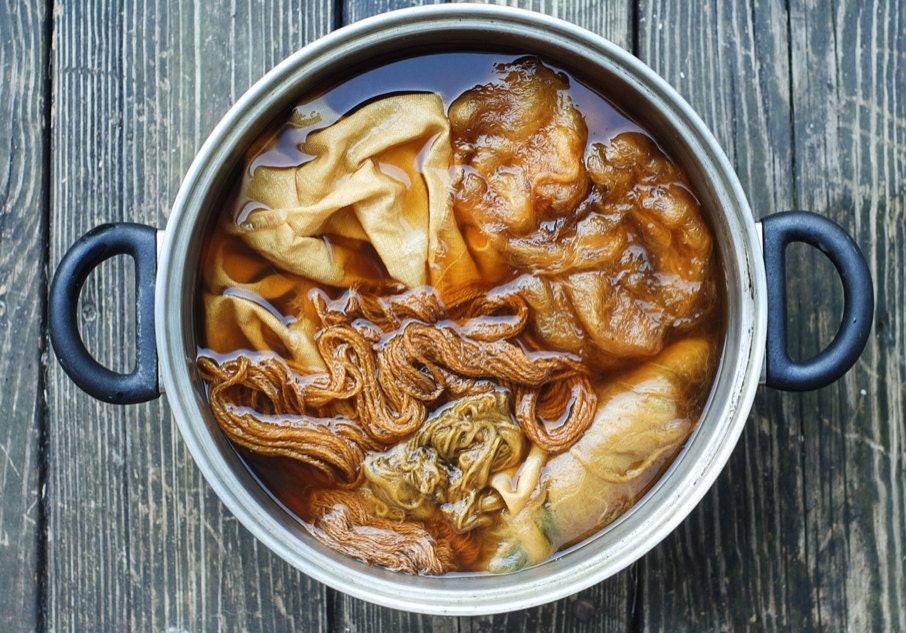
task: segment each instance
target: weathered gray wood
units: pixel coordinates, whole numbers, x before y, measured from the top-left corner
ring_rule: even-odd
[[[266,631],[299,630],[364,631],[906,630],[906,406],[904,402],[904,234],[906,227],[906,61],[906,2],[691,2],[617,2],[520,0],[517,4],[576,22],[631,48],[680,90],[709,124],[733,161],[757,217],[792,207],[812,208],[851,229],[868,256],[876,282],[878,305],[874,334],[860,364],[841,383],[808,395],[760,393],[741,442],[715,487],[679,530],[631,569],[578,595],[537,609],[486,618],[435,618],[395,612],[346,597],[304,577],[257,544],[211,493],[184,448],[164,402],[123,408],[98,404],[72,386],[54,361],[48,361],[46,402],[41,372],[43,271],[26,263],[46,258],[52,270],[71,241],[99,222],[129,219],[162,226],[182,175],[210,128],[250,83],[292,50],[337,25],[415,2],[390,0],[278,3],[130,1],[120,6],[96,1],[58,4],[53,17],[51,159],[43,153],[48,120],[42,74],[49,48],[42,9],[17,3],[0,9],[0,111],[12,124],[0,127],[0,329],[3,333],[0,434],[2,501],[0,509],[0,627],[4,630]],[[131,280],[119,261],[104,267],[87,285],[80,314],[85,338],[105,363],[122,368],[128,364]],[[807,252],[790,263],[794,350],[807,356],[833,335],[841,296],[822,258]],[[46,501],[38,495],[42,460],[48,466]],[[37,544],[46,513],[46,567]],[[49,227],[43,218],[49,202],[42,183],[49,183],[52,206]],[[46,406],[46,453],[40,452]]]
[[[903,352],[896,335],[902,332],[902,173],[903,105],[896,100],[897,86],[902,90],[903,7],[853,4],[790,3],[790,9],[758,0],[747,4],[650,2],[640,18],[641,55],[691,100],[729,152],[758,217],[789,208],[808,208],[832,218],[853,232],[865,251],[878,282],[878,319],[873,339],[858,366],[836,385],[802,395],[762,392],[738,448],[714,489],[681,528],[645,561],[644,627],[651,630],[902,630],[906,585],[904,581],[904,465]],[[811,355],[831,339],[838,323],[841,295],[824,259],[794,248],[790,288],[791,349],[803,357]]]
[[[366,2],[358,0],[341,0],[340,4],[341,8],[341,16],[342,24],[349,24],[368,17],[389,11],[411,7],[432,4],[443,4],[445,0],[370,0]]]
[[[901,3],[848,1],[831,6],[809,1],[790,3],[792,96],[797,204],[821,212],[850,228],[862,245],[876,279],[878,315],[871,344],[857,367],[835,388],[820,392],[815,401],[805,401],[802,418],[805,441],[804,477],[807,502],[805,520],[809,584],[813,589],[811,620],[817,629],[906,630],[906,410],[904,404],[903,293],[904,221],[906,106],[902,99],[906,81],[903,53],[906,42],[906,7]],[[835,318],[822,315],[814,327],[826,341],[836,329]]]
[[[36,631],[40,625],[39,605],[40,545],[42,514],[40,505],[41,457],[44,424],[42,355],[46,349],[42,331],[46,282],[43,263],[47,242],[47,177],[46,169],[48,131],[45,124],[47,100],[46,72],[48,43],[44,5],[9,1],[0,6],[0,166],[0,413],[0,571],[0,630]]]
[[[204,482],[183,445],[164,402],[124,407],[102,405],[75,388],[53,361],[48,370],[48,444],[46,628],[57,631],[235,631],[323,630],[327,628],[324,588],[289,567],[258,544],[223,507]],[[51,266],[80,234],[101,222],[131,220],[162,227],[182,177],[198,147],[226,109],[254,81],[293,50],[329,30],[335,18],[332,3],[156,2],[91,2],[58,4],[54,22],[53,211],[51,221]],[[84,338],[106,364],[127,367],[132,298],[128,268],[116,263],[102,267],[86,285],[80,315]]]

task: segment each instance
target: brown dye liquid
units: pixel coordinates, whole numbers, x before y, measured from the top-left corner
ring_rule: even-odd
[[[464,92],[489,80],[493,75],[494,65],[515,60],[518,56],[493,53],[444,53],[391,62],[348,79],[313,98],[302,102],[281,121],[275,122],[250,153],[246,178],[260,166],[287,168],[299,166],[314,158],[299,149],[307,135],[333,124],[343,116],[372,101],[388,95],[411,92],[433,92],[439,94],[447,107]],[[310,514],[305,506],[306,490],[323,485],[324,477],[314,469],[284,457],[263,457],[241,447],[236,448],[250,469],[276,499],[300,518]],[[574,104],[583,115],[588,127],[588,147],[595,143],[606,143],[622,132],[646,132],[604,98],[570,76],[570,94]],[[667,345],[675,337],[702,336],[711,340],[720,340],[724,328],[719,296],[715,296],[710,311],[711,317],[703,320],[692,329],[668,336]],[[236,194],[228,201],[223,210],[229,221],[241,223],[255,206],[254,202],[242,199]],[[290,319],[295,306],[290,302],[270,302],[260,299],[267,309],[285,319]],[[285,121],[293,114],[307,119],[316,110],[322,117],[317,124],[301,127]],[[372,250],[375,277],[386,276],[386,270],[371,246],[361,243],[360,248]],[[216,355],[225,358],[241,354],[243,350],[217,350]],[[596,377],[596,381],[607,381],[612,373],[619,374],[622,369],[600,372]],[[693,406],[700,411],[708,394],[705,388]],[[273,275],[281,273],[262,259],[261,266]],[[331,297],[339,296],[342,289],[324,288]],[[245,248],[241,255],[245,258],[261,257]],[[627,508],[637,499],[626,499]],[[200,349],[200,353],[211,354],[210,350]],[[274,348],[279,352],[281,347],[275,341]],[[215,226],[212,233],[217,234],[221,229]],[[202,323],[198,331],[205,332]]]
[[[292,167],[300,165],[314,158],[301,151],[299,147],[308,135],[334,123],[341,117],[376,99],[395,94],[418,92],[432,92],[440,95],[447,107],[464,92],[493,78],[494,65],[515,60],[520,56],[507,56],[496,53],[442,53],[401,60],[381,66],[351,78],[320,95],[302,102],[294,108],[294,113],[306,118],[316,111],[323,117],[318,124],[302,128],[286,122],[277,122],[261,140],[257,154],[250,164],[250,171],[260,166],[281,167]],[[588,143],[606,142],[621,132],[644,130],[605,99],[570,76],[570,94],[573,101],[586,120],[589,132]],[[325,110],[334,112],[334,116],[322,116]]]

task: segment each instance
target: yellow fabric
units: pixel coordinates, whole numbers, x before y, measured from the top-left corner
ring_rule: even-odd
[[[600,405],[592,425],[582,438],[567,451],[551,458],[546,464],[538,484],[516,512],[505,514],[494,535],[499,543],[488,562],[488,571],[506,572],[543,561],[561,547],[584,537],[615,519],[632,505],[669,464],[692,430],[696,420],[690,414],[690,396],[697,392],[713,361],[712,345],[701,339],[685,339],[674,344],[655,358],[620,379],[602,385],[599,390]]]
[[[292,275],[280,273],[248,251],[247,247],[236,238],[217,233],[209,241],[204,264],[205,283],[208,289],[203,295],[206,318],[205,322],[206,346],[215,352],[226,353],[247,349],[265,352],[274,351],[310,369],[327,369],[314,343],[315,326],[313,308],[306,299],[307,292],[315,286],[312,282]]]
[[[299,149],[315,158],[295,168],[256,167],[248,177],[242,196],[253,210],[227,228],[280,269],[328,285],[346,287],[359,280],[374,278],[374,267],[368,254],[347,239],[370,242],[390,276],[410,287],[432,283],[443,293],[455,275],[473,277],[476,271],[452,215],[449,126],[440,96],[433,94],[408,94],[385,98],[365,106],[327,128],[311,133]],[[347,238],[333,241],[330,236]]]
[[[494,474],[489,481],[489,485],[496,490],[503,500],[510,515],[516,515],[526,506],[540,479],[542,470],[548,459],[549,455],[537,445],[533,445],[524,462],[510,469]]]
[[[312,159],[297,167],[254,165],[261,143],[250,149],[246,176],[234,206],[239,217],[224,219],[209,241],[204,266],[207,347],[223,354],[241,349],[278,352],[305,367],[317,370],[325,367],[315,345],[316,315],[306,295],[320,284],[344,288],[386,274],[410,287],[432,284],[442,295],[477,278],[478,272],[452,215],[451,150],[448,123],[440,96],[432,94],[408,94],[379,99],[325,128],[309,133],[298,150]],[[300,119],[297,113],[291,123],[300,129],[319,121],[320,117]]]

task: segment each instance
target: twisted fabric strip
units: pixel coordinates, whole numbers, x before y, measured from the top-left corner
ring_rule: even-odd
[[[597,399],[587,374],[576,359],[566,354],[527,351],[514,339],[526,326],[529,308],[516,294],[467,294],[452,305],[443,305],[436,292],[426,287],[388,296],[379,296],[353,289],[334,301],[319,293],[312,297],[324,326],[317,335],[317,347],[328,367],[326,372],[307,373],[276,357],[239,357],[219,363],[211,357],[200,356],[198,364],[202,377],[209,381],[212,410],[226,433],[237,442],[257,452],[290,456],[336,476],[341,485],[350,486],[360,482],[364,452],[396,443],[418,430],[432,406],[468,395],[480,394],[499,386],[511,392],[516,421],[527,437],[547,452],[561,452],[577,440],[592,421]]]
[[[335,549],[369,563],[383,566],[391,570],[417,574],[441,575],[454,568],[456,558],[449,533],[441,533],[437,539],[422,522],[406,521],[397,521],[377,516],[371,506],[363,496],[351,491],[335,490],[314,490],[308,502],[312,512],[310,529],[315,537]]]
[[[362,477],[359,468],[366,451],[379,447],[355,422],[340,415],[326,418],[317,416],[305,402],[299,374],[293,372],[283,360],[275,358],[252,359],[240,357],[220,365],[212,358],[200,357],[197,362],[200,375],[211,383],[209,397],[213,413],[222,429],[232,441],[260,454],[285,456],[313,465],[344,487],[357,485]]]

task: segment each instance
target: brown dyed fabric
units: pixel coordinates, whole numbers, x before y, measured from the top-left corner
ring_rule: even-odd
[[[675,335],[694,330],[717,301],[711,237],[683,174],[642,133],[626,132],[589,147],[586,123],[569,96],[568,78],[528,58],[496,67],[496,77],[456,98],[447,117],[438,95],[408,94],[377,100],[321,129],[318,114],[300,114],[250,151],[240,192],[205,247],[203,270],[207,346],[198,359],[199,373],[209,384],[212,411],[231,440],[254,455],[290,460],[318,478],[298,512],[318,539],[363,561],[410,573],[440,574],[460,569],[506,572],[538,562],[611,521],[633,504],[669,464],[695,423],[713,370],[714,346],[696,337],[678,341]]]
[[[278,271],[257,256],[237,237],[216,233],[210,238],[203,267],[206,290],[203,294],[205,313],[205,334],[207,347],[214,352],[227,354],[240,350],[252,350],[260,352],[276,352],[303,367],[314,370],[326,367],[314,341],[316,313],[307,296],[316,285],[307,279]]]
[[[644,133],[626,132],[588,148],[585,122],[568,95],[568,80],[531,58],[497,66],[494,79],[461,95],[450,108],[452,141],[458,177],[454,208],[472,254],[486,278],[500,280],[523,274],[516,283],[532,310],[530,326],[540,346],[577,355],[591,368],[607,370],[658,354],[672,332],[687,330],[707,313],[716,292],[711,256],[712,242],[698,204],[683,175]]]
[[[225,219],[210,238],[204,261],[206,332],[207,346],[215,352],[228,353],[240,349],[276,352],[309,369],[326,368],[315,344],[315,310],[307,294],[318,285],[345,288],[362,282],[373,283],[388,276],[408,288],[431,284],[443,294],[456,291],[463,280],[473,280],[477,274],[452,215],[449,128],[441,99],[435,94],[410,94],[386,98],[365,106],[328,127],[310,133],[298,149],[311,159],[296,167],[255,166],[255,152],[250,153],[234,217]],[[293,124],[301,127],[311,123],[294,114]]]
[[[484,394],[498,386],[512,393],[513,416],[528,440],[550,452],[561,452],[578,440],[592,421],[598,401],[589,378],[572,358],[564,355],[529,352],[513,341],[525,326],[525,304],[516,296],[478,296],[446,313],[434,291],[424,287],[398,295],[390,302],[352,291],[333,301],[318,301],[317,351],[327,364],[327,371],[308,371],[272,355],[241,356],[223,361],[203,354],[196,360],[201,376],[209,382],[211,407],[221,427],[234,441],[258,453],[289,457],[312,465],[344,485],[357,484],[361,478],[360,466],[366,449],[392,445],[420,431],[430,411],[443,401]],[[401,314],[420,317],[399,324]],[[330,448],[333,443],[344,446],[343,450]],[[378,323],[365,320],[366,312]]]

